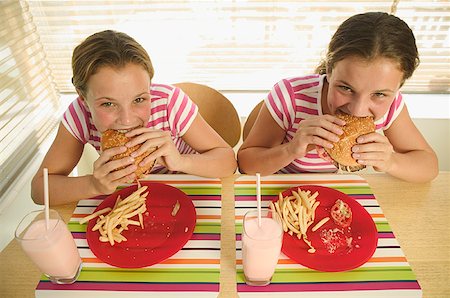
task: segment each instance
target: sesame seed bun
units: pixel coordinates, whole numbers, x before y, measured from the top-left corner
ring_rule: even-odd
[[[101,139],[101,147],[102,151],[111,148],[116,147],[123,146],[132,139],[125,136],[126,131],[121,131],[109,129],[103,132]],[[136,179],[142,178],[151,171],[156,161],[151,162],[142,167],[138,165],[142,160],[158,148],[152,148],[140,156],[134,158],[135,160],[134,164],[137,166],[137,170],[135,171]],[[133,152],[140,148],[141,144],[128,148],[126,152],[113,156],[111,160],[121,159],[128,156]],[[125,167],[115,169],[119,170]]]
[[[338,142],[333,143],[333,148],[324,148],[332,160],[333,160],[336,167],[349,172],[358,171],[366,167],[358,163],[352,156],[352,147],[357,143],[356,140],[359,136],[370,133],[375,131],[375,126],[373,117],[369,116],[365,117],[360,117],[344,114],[337,114],[336,117],[345,121],[346,123],[342,128],[343,132]]]

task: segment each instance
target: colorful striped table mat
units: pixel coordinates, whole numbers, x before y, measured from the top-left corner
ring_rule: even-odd
[[[357,175],[331,174],[299,174],[297,175],[274,175],[261,178],[262,186],[262,206],[267,208],[269,201],[277,197],[279,192],[298,185],[320,185],[336,189],[347,194],[361,204],[373,218],[378,231],[378,245],[372,258],[364,265],[356,269],[344,272],[321,272],[310,269],[294,262],[281,253],[271,284],[264,287],[253,287],[245,284],[242,265],[241,241],[242,223],[242,218],[247,211],[256,207],[256,181],[255,176],[241,176],[235,182],[235,208],[236,238],[237,288],[240,297],[293,297],[296,292],[295,297],[366,297],[391,297],[395,298],[404,297],[422,297],[422,291],[395,236],[388,223],[367,181]]]
[[[80,218],[92,213],[101,202],[104,197],[98,197],[79,201],[75,210],[68,224],[69,229],[72,233],[83,261],[83,267],[79,279],[73,285],[53,285],[44,275],[36,287],[36,297],[74,297],[78,298],[87,297],[180,297],[217,297],[219,292],[220,259],[221,205],[221,181],[217,179],[209,179],[186,175],[152,175],[150,181],[164,183],[175,187],[186,193],[193,202],[196,209],[197,217],[196,227],[191,238],[182,249],[171,257],[160,263],[148,267],[136,269],[124,269],[111,266],[97,259],[88,246],[86,238],[86,224],[82,225],[78,222]]]

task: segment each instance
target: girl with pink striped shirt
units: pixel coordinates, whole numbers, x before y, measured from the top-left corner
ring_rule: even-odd
[[[241,172],[262,174],[312,172],[336,172],[337,168],[330,162],[320,157],[324,147],[331,148],[342,132],[341,127],[345,122],[333,116],[339,112],[359,116],[374,116],[377,132],[364,135],[357,139],[358,144],[352,147],[352,157],[360,164],[373,167],[376,171],[385,172],[404,180],[415,182],[424,182],[432,180],[438,174],[438,164],[436,155],[414,124],[410,117],[399,89],[407,79],[411,77],[419,62],[418,54],[414,36],[411,30],[405,22],[395,16],[380,12],[370,12],[352,16],[340,25],[329,44],[327,57],[317,69],[317,75],[288,78],[280,81],[274,86],[266,98],[253,127],[238,153],[238,163]]]
[[[51,204],[61,204],[99,195],[109,194],[115,191],[118,185],[135,180],[135,172],[134,158],[139,156],[151,148],[158,148],[140,163],[140,166],[157,159],[157,165],[153,168],[152,173],[172,173],[179,172],[208,177],[225,177],[234,173],[237,166],[233,150],[206,122],[198,112],[198,108],[182,90],[171,85],[155,84],[151,82],[154,72],[150,59],[144,48],[131,37],[123,33],[108,30],[93,34],[75,48],[72,59],[73,76],[72,80],[79,97],[72,102],[64,114],[55,139],[32,182],[32,198],[37,203],[43,204],[42,168],[48,168]],[[86,142],[95,147],[100,155],[93,165],[93,174],[79,177],[68,177],[78,162]],[[132,139],[124,146],[100,150],[101,133],[109,129],[129,131],[125,135]],[[141,143],[140,148],[127,157],[116,160],[110,160],[114,156]]]

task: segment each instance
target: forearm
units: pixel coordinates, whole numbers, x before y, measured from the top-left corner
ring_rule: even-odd
[[[439,170],[438,161],[435,153],[423,150],[418,150],[405,153],[394,153],[392,159],[393,160],[392,165],[386,172],[393,176],[409,182],[414,182],[421,183],[430,181],[436,177]]]
[[[91,181],[91,175],[76,177],[69,177],[62,175],[51,174],[48,179],[49,181],[49,202],[51,206],[64,204],[78,201],[82,199],[93,197],[100,194],[95,191]],[[32,182],[32,193],[31,195],[34,202],[38,204],[44,204],[44,196],[43,175],[36,175]]]
[[[238,153],[238,158],[239,168],[242,173],[251,174],[259,173],[262,175],[268,175],[272,174],[276,172],[282,168],[290,164],[295,158],[288,150],[288,142],[271,148],[257,147],[252,147],[241,149]]]
[[[229,148],[215,148],[200,154],[190,154],[182,155],[183,161],[183,166],[179,171],[186,173],[206,177],[219,178],[226,177],[231,175],[235,172],[237,168],[237,164],[235,156],[233,149]]]

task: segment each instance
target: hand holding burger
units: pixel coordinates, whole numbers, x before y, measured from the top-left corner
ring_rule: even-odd
[[[345,121],[346,123],[342,128],[343,132],[339,137],[340,139],[334,143],[332,148],[324,148],[330,158],[336,167],[349,172],[358,171],[365,168],[365,166],[358,163],[352,156],[352,148],[357,142],[356,140],[359,136],[367,134],[375,131],[375,126],[373,117],[369,116],[365,117],[358,117],[346,114],[337,114],[336,117]]]
[[[126,146],[124,145],[132,139],[125,136],[128,130],[116,130],[110,129],[103,132],[101,139],[101,147],[102,151],[113,147]],[[148,163],[144,166],[140,166],[139,163],[146,157],[158,148],[154,147],[148,150],[143,154],[134,158],[135,159],[134,163],[137,168],[135,172],[136,178],[137,179],[144,177],[145,175],[149,174],[154,165],[156,160]],[[112,157],[112,161],[113,160],[121,159],[128,156],[133,152],[139,149],[141,145],[140,144],[129,148],[124,153],[118,154]],[[122,169],[119,168],[115,170]]]

